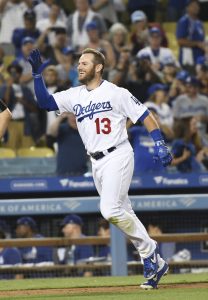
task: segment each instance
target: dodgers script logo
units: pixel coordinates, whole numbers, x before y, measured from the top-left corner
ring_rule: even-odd
[[[73,108],[74,112],[76,117],[78,117],[77,120],[78,122],[82,122],[84,119],[85,118],[89,117],[89,119],[92,119],[94,115],[95,114],[100,113],[106,111],[110,111],[113,109],[110,102],[111,101],[93,103],[90,101],[89,105],[85,106],[83,106],[80,104],[76,104]]]

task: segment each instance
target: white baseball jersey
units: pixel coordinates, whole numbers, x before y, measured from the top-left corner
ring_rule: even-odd
[[[127,117],[131,119],[134,124],[143,114],[148,109],[127,90],[119,87],[105,80],[100,84],[100,86],[90,91],[87,90],[85,85],[76,87],[60,92],[53,94],[53,96],[61,113],[66,112],[72,112],[76,117],[78,130],[88,153],[93,153],[99,151],[103,151],[120,144],[128,138],[127,134],[126,125]]]

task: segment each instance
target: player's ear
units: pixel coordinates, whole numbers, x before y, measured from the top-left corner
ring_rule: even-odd
[[[96,66],[96,70],[97,74],[99,71],[100,73],[103,67],[103,65],[101,64],[97,64]]]

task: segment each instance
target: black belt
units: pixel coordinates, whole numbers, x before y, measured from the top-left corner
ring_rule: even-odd
[[[104,157],[105,156],[104,152],[97,152],[93,153],[90,153],[90,156],[96,160],[98,160]],[[110,153],[114,151],[115,149],[116,151],[116,147],[112,147],[106,150],[106,151]]]

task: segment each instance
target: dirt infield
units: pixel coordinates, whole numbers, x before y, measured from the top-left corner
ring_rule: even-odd
[[[24,290],[4,291],[0,291],[0,298],[4,296],[10,297],[15,296],[30,296],[37,295],[35,296],[48,295],[72,295],[81,294],[104,293],[106,294],[122,292],[125,293],[142,290],[137,286],[123,286],[109,287],[105,286],[107,287],[84,288],[79,288],[57,289],[44,289]],[[187,284],[171,284],[167,285],[167,284],[160,285],[159,289],[170,289],[175,288],[173,289],[179,288],[177,289],[183,288],[187,289],[200,288],[208,288],[208,283],[193,283]]]

